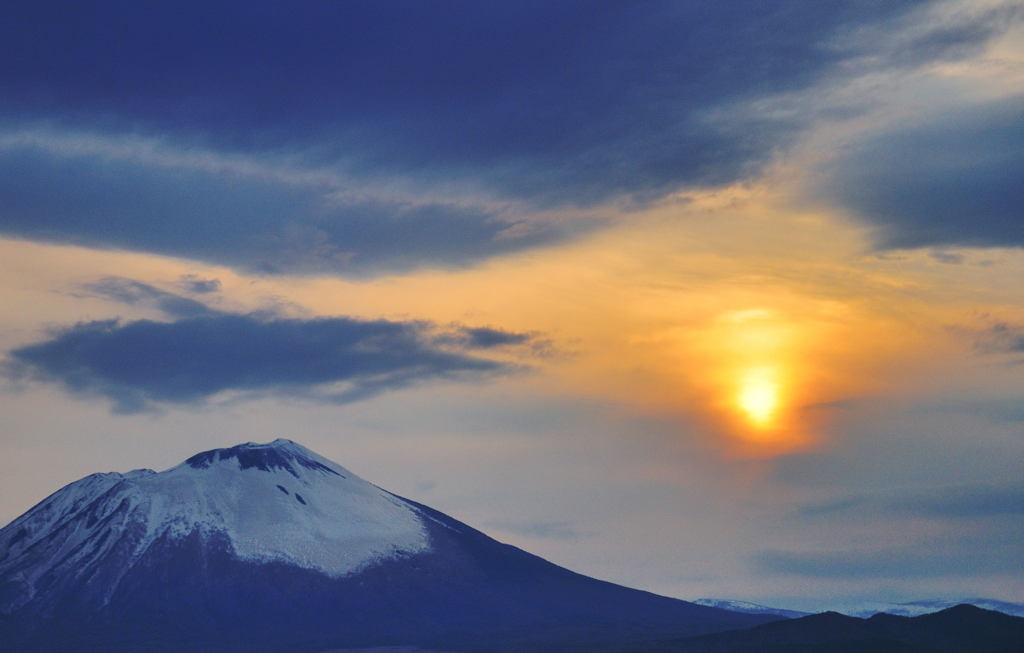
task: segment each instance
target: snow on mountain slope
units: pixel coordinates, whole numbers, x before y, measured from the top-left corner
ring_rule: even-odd
[[[292,441],[280,440],[264,445],[250,443],[199,454],[160,474],[149,470],[91,475],[58,491],[4,529],[0,536],[0,577],[15,578],[22,592],[5,591],[0,598],[0,608],[10,608],[31,599],[43,578],[76,573],[111,555],[122,556],[125,569],[161,538],[181,539],[193,534],[209,539],[222,535],[237,558],[255,561],[279,561],[341,577],[383,558],[422,551],[428,547],[427,533],[413,507]]]
[[[743,601],[728,599],[701,598],[692,601],[696,604],[739,612],[749,614],[769,614],[776,615],[788,618],[797,618],[809,615],[810,613],[771,607],[755,603]]]

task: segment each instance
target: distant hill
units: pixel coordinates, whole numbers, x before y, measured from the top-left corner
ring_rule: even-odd
[[[881,613],[911,617],[932,613],[965,604],[1014,616],[1024,617],[1024,604],[985,598],[970,598],[950,599],[932,599],[903,602],[865,602],[842,607],[822,606],[822,611],[832,611],[849,616],[866,618]],[[778,608],[741,600],[714,598],[703,598],[692,601],[697,604],[752,614],[772,614],[790,618],[797,618],[815,613]]]
[[[940,611],[959,605],[966,604],[1014,616],[1024,617],[1024,604],[985,598],[961,598],[959,599],[931,599],[906,602],[885,602],[873,603],[840,610],[844,614],[860,617],[868,617],[881,612],[895,615],[913,617]]]
[[[626,649],[632,653],[1017,653],[1024,651],[1024,619],[967,605],[960,605],[935,613],[911,618],[885,614],[863,619],[830,612],[775,622],[743,630],[691,638],[672,640]]]

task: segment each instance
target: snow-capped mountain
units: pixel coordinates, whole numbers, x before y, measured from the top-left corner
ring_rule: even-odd
[[[751,602],[728,599],[700,598],[693,601],[696,604],[750,614],[768,614],[775,615],[787,618],[797,618],[810,615],[810,613],[767,606]]]
[[[379,559],[420,552],[428,547],[428,534],[416,512],[407,504],[292,441],[279,440],[265,446],[249,444],[200,454],[161,474],[150,470],[92,475],[64,488],[9,525],[0,538],[0,550],[4,551],[0,572],[22,591],[7,592],[0,606],[5,613],[44,592],[39,579],[56,575],[75,575],[116,554],[124,572],[155,543],[161,539],[180,540],[192,535],[209,542],[219,538],[241,560],[260,562],[278,561],[341,578]],[[113,592],[119,583],[117,576],[108,580],[106,592]],[[263,474],[246,473],[250,468]]]
[[[491,538],[439,512],[387,492],[296,443],[282,439],[266,444],[246,444],[201,453],[164,472],[145,470],[91,475],[56,492],[0,531],[0,649],[30,651],[317,651],[356,646],[414,645],[443,650],[530,651],[716,632],[770,621],[771,617],[741,614],[662,597],[581,576]]]
[[[905,602],[865,602],[839,607],[828,605],[821,606],[821,612],[829,610],[852,617],[867,618],[880,613],[906,617],[915,617],[942,611],[961,605],[968,605],[1013,616],[1024,617],[1024,604],[984,598],[962,598],[960,599],[933,599]],[[792,619],[810,615],[811,613],[772,607],[750,602],[730,599],[703,598],[692,601],[697,604],[751,614],[772,614]]]
[[[937,612],[951,608],[958,605],[966,604],[987,610],[999,612],[1013,616],[1024,617],[1024,604],[977,597],[975,598],[949,599],[933,599],[904,602],[882,602],[859,605],[838,610],[843,614],[865,618],[880,613],[885,613],[899,616],[914,617]]]

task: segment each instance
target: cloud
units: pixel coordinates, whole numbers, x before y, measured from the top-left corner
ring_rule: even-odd
[[[847,518],[854,512],[863,518],[867,516],[876,517],[881,514],[948,519],[969,519],[1018,515],[1024,512],[1024,485],[965,485],[941,487],[912,491],[904,490],[887,494],[861,494],[838,498],[822,503],[804,505],[797,508],[797,514],[805,518],[816,519],[836,516]]]
[[[769,550],[763,551],[754,557],[755,566],[763,572],[821,578],[894,578],[898,579],[977,575],[993,573],[1014,573],[1019,570],[1021,546],[1013,542],[994,547],[989,543],[981,544],[965,543],[962,548],[933,543],[931,549],[927,546],[884,549],[869,551],[798,552]]]
[[[1024,522],[1019,518],[1024,512],[1024,484],[966,485],[854,495],[799,508],[796,515],[807,526],[834,528],[838,525],[859,524],[856,540],[862,545],[855,548],[818,551],[763,550],[751,558],[756,568],[768,573],[823,578],[873,578],[906,579],[1014,573],[1019,570],[1021,557],[1024,553]],[[875,546],[863,535],[876,532]]]
[[[509,522],[501,521],[499,522],[488,522],[485,527],[496,530],[503,531],[526,537],[544,539],[567,540],[575,540],[581,537],[579,531],[566,521]]]
[[[819,192],[852,211],[858,217],[877,226],[877,241],[880,248],[910,248],[936,246],[1024,246],[1024,221],[1021,210],[1024,205],[1024,168],[1018,163],[1024,146],[1024,124],[1020,117],[1021,96],[980,105],[960,108],[929,117],[921,124],[899,126],[852,146],[837,162],[832,174],[827,176]]]
[[[814,517],[845,513],[850,510],[856,508],[864,503],[864,497],[860,496],[852,496],[830,500],[826,502],[805,505],[797,507],[797,514],[806,517]]]
[[[994,516],[1019,515],[1024,514],[1024,485],[1012,486],[973,486],[944,488],[938,491],[905,496],[893,499],[888,502],[887,508],[893,512],[924,516],[931,516],[943,518],[970,518]]]
[[[125,323],[115,320],[80,323],[54,333],[49,340],[11,350],[9,358],[19,375],[59,384],[73,393],[105,396],[113,401],[118,412],[136,412],[160,403],[183,404],[197,403],[225,391],[298,395],[342,404],[433,379],[475,380],[514,371],[508,364],[471,355],[444,345],[445,337],[423,322],[365,321],[347,318],[295,319],[263,319],[254,315],[217,314],[188,317],[170,323],[142,320]]]
[[[1024,397],[1012,397],[985,399],[945,399],[929,407],[937,412],[946,413],[962,413],[972,415],[976,415],[993,422],[999,422],[1012,424],[1024,422]],[[1020,347],[1019,351],[1024,351],[1024,347]]]
[[[969,332],[974,339],[974,347],[980,353],[1005,353],[1024,352],[1024,325],[1015,324],[1004,322],[997,322],[985,328]]]
[[[835,36],[885,24],[922,5],[921,1],[850,2],[819,0],[789,3],[737,2],[474,2],[454,0],[442,3],[314,2],[293,6],[183,2],[168,6],[106,5],[85,10],[75,2],[9,2],[0,32],[0,58],[11,63],[1,80],[0,232],[23,238],[149,251],[272,273],[375,275],[427,266],[460,266],[577,236],[587,227],[538,218],[539,211],[653,199],[681,187],[725,184],[752,176],[803,129],[801,122],[769,112],[734,109],[780,93],[809,89],[866,56],[862,49],[835,46]],[[973,26],[914,48],[937,58],[988,38],[990,32]]]
[[[857,54],[868,59],[885,61],[885,66],[903,68],[963,58],[976,53],[992,38],[1004,32],[1006,27],[1023,15],[1019,4],[1010,0],[1009,2],[983,3],[958,2],[920,3],[920,10],[911,12],[882,23],[869,24],[842,32],[833,45],[844,51]]]
[[[145,283],[121,277],[106,277],[97,281],[82,284],[80,288],[88,293],[132,305],[149,304],[171,317],[184,318],[215,314],[219,312],[196,300],[165,291]]]
[[[959,265],[964,262],[964,258],[962,254],[951,252],[932,250],[934,251],[929,252],[929,257],[938,262],[951,265]]]
[[[490,327],[457,327],[445,337],[453,344],[457,344],[464,347],[476,349],[486,349],[525,344],[535,340],[531,334],[512,332]]]
[[[16,139],[0,150],[0,196],[5,201],[0,217],[0,232],[24,238],[144,251],[230,265],[249,272],[363,276],[430,266],[459,267],[496,255],[556,242],[592,225],[528,224],[497,209],[455,202],[346,195],[339,189],[344,180],[244,165],[236,161],[193,159],[150,149],[152,145],[130,141],[119,145],[94,139],[65,151],[62,142],[79,143],[68,135],[45,134],[38,138]]]
[[[218,292],[221,287],[221,282],[217,279],[204,279],[192,274],[182,276],[179,280],[178,285],[188,292],[195,294],[205,294]]]

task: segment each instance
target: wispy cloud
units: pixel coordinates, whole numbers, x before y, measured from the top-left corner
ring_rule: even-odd
[[[857,551],[808,552],[766,551],[755,557],[755,566],[761,571],[776,574],[786,574],[818,578],[895,578],[904,579],[1012,572],[1019,568],[1018,561],[1006,556],[994,556],[989,552],[982,553],[965,550],[958,553],[941,554],[937,551],[910,547],[865,552]]]
[[[178,281],[178,285],[187,292],[195,294],[205,294],[218,292],[221,288],[221,284],[220,280],[215,278],[207,279],[202,278],[195,275],[183,275]]]
[[[110,299],[130,305],[151,305],[171,317],[184,318],[215,314],[219,312],[199,301],[160,289],[152,285],[138,281],[121,277],[106,277],[99,280],[82,284],[78,291]],[[208,288],[210,281],[199,282],[202,288]],[[201,292],[212,292],[212,288]]]
[[[1024,325],[999,321],[968,333],[973,337],[975,349],[980,353],[1011,353],[1024,351]]]
[[[576,540],[583,536],[570,522],[562,520],[556,521],[526,521],[522,522],[494,521],[484,524],[487,528],[510,533],[531,538],[563,540]]]
[[[837,498],[824,502],[804,505],[797,508],[797,514],[802,517],[813,519],[835,516],[845,518],[855,514],[865,518],[875,518],[881,513],[896,515],[950,519],[1017,515],[1024,512],[1024,485],[967,485],[947,486],[916,490],[904,490],[887,493],[861,494]]]

